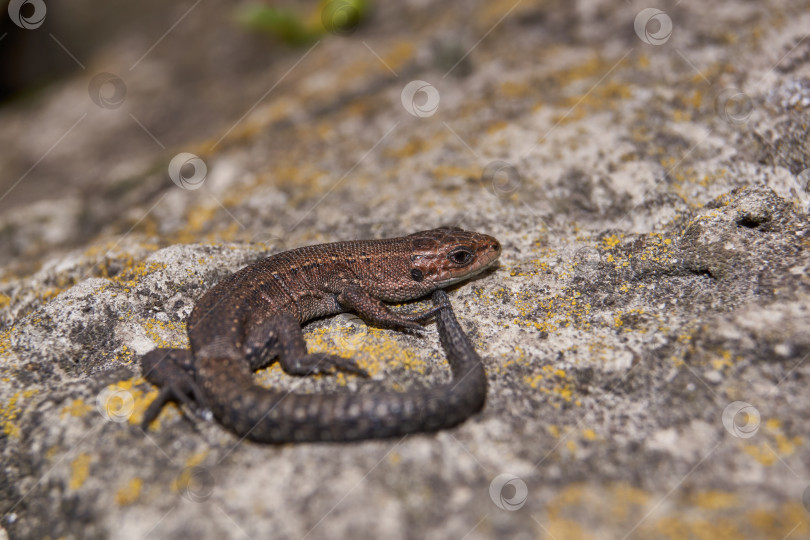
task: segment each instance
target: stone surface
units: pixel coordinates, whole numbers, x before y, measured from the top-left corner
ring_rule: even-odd
[[[296,50],[223,21],[223,8],[179,4],[144,27],[125,26],[74,76],[0,109],[0,206],[0,425],[2,533],[14,538],[328,538],[355,536],[402,538],[801,538],[810,535],[808,421],[810,358],[810,190],[810,51],[808,2],[775,1],[710,4],[688,1],[660,6],[607,2],[376,3],[369,21],[348,36],[331,36]],[[272,252],[308,243],[399,235],[446,223],[496,235],[505,247],[500,268],[450,292],[458,316],[484,358],[491,388],[485,410],[455,430],[380,442],[265,446],[241,441],[202,416],[170,406],[147,434],[136,426],[156,390],[139,376],[138,357],[155,346],[184,346],[184,320],[198,297],[221,277]],[[355,356],[374,376],[368,381],[346,376],[295,379],[273,367],[256,374],[259,383],[303,392],[405,390],[446,380],[449,375],[434,332],[423,339],[368,327],[349,314],[307,325],[309,347]],[[205,179],[185,190],[171,181],[168,165],[181,152],[194,153],[205,163]],[[105,72],[120,78],[128,92],[120,107],[100,108],[91,80]],[[420,92],[402,97],[410,81],[425,81]]]

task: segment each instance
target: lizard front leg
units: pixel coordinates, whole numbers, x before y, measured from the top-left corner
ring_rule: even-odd
[[[365,291],[358,287],[352,286],[345,289],[337,295],[337,300],[341,307],[355,312],[368,323],[382,326],[416,330],[418,331],[424,329],[419,322],[428,319],[442,310],[444,306],[440,305],[412,314],[400,314],[393,311],[379,300],[371,296]]]
[[[281,313],[255,318],[248,323],[243,352],[254,370],[270,363],[273,357],[277,357],[282,368],[286,373],[297,375],[305,375],[333,372],[337,369],[365,376],[369,375],[351,359],[320,352],[312,353],[308,352],[302,331],[297,320],[289,314]]]

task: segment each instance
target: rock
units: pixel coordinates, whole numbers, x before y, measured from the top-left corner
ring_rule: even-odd
[[[785,0],[719,5],[681,3],[662,10],[610,3],[472,4],[375,3],[372,19],[350,36],[330,36],[310,49],[286,49],[225,23],[226,7],[152,11],[153,23],[115,27],[101,57],[81,59],[86,70],[0,109],[1,193],[11,189],[0,216],[0,450],[3,455],[0,534],[13,538],[190,537],[211,538],[652,537],[800,538],[809,534],[805,512],[810,398],[810,310],[806,72],[808,15]],[[187,346],[184,321],[199,296],[220,279],[246,264],[284,249],[325,241],[393,236],[447,224],[491,233],[505,250],[498,270],[451,289],[451,302],[485,361],[490,389],[485,410],[451,431],[360,443],[265,446],[239,440],[201,412],[169,406],[147,433],[137,424],[157,391],[140,376],[139,357],[155,346]],[[434,331],[423,338],[368,327],[349,315],[311,322],[305,329],[309,347],[354,356],[374,377],[289,377],[272,367],[257,373],[257,383],[302,392],[368,392],[411,389],[446,381],[449,374]],[[126,99],[117,109],[88,93],[97,74],[111,73],[126,85]],[[403,92],[413,80],[424,90],[403,101]]]

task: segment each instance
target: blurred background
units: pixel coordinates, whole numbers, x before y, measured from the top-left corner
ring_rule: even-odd
[[[37,257],[50,249],[73,247],[93,237],[133,206],[146,203],[174,186],[153,174],[181,149],[193,147],[210,152],[215,141],[224,148],[235,125],[251,113],[269,106],[315,70],[311,64],[288,73],[317,44],[333,49],[335,41],[349,38],[359,28],[365,28],[366,37],[386,34],[386,17],[364,0],[224,4],[196,1],[171,4],[149,0],[137,3],[54,2],[4,1],[0,26],[0,217],[0,259],[23,271],[37,267]],[[314,110],[335,105],[323,102],[296,105]],[[331,60],[322,57],[318,70]]]

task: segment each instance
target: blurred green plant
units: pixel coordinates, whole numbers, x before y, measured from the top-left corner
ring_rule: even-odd
[[[291,46],[300,46],[309,44],[321,38],[327,33],[346,35],[354,31],[368,16],[370,5],[369,0],[321,0],[317,11],[305,15],[286,9],[277,8],[259,4],[253,4],[242,7],[236,13],[236,20],[248,29],[264,32]]]

